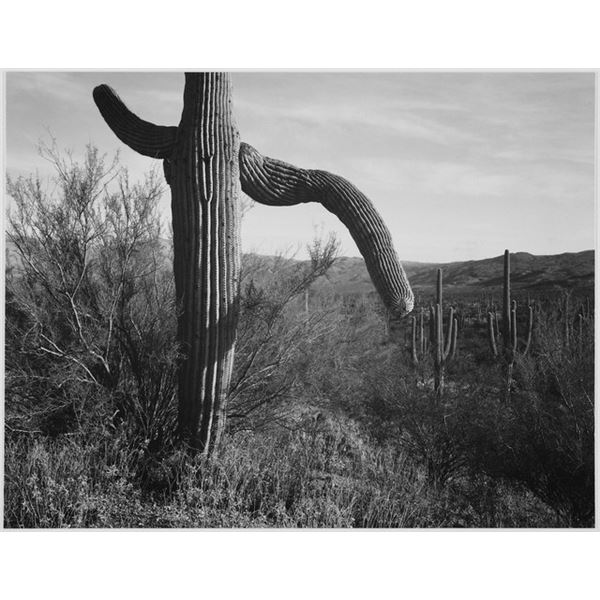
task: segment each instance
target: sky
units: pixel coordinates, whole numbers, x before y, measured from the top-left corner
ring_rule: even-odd
[[[233,72],[234,111],[241,138],[265,155],[305,168],[323,169],[347,178],[372,200],[389,228],[400,259],[409,261],[446,262],[486,258],[502,254],[505,248],[542,255],[579,251],[595,247],[594,152],[595,74],[559,72]],[[12,177],[37,172],[43,177],[50,177],[49,164],[36,153],[40,140],[56,139],[58,146],[82,155],[86,144],[92,143],[109,156],[117,151],[135,181],[159,162],[139,155],[119,142],[103,121],[91,97],[94,86],[107,82],[139,117],[163,125],[177,125],[181,116],[184,76],[177,72],[27,72],[6,73],[7,171]],[[318,204],[268,208],[254,203],[242,222],[242,250],[262,253],[291,252],[303,258],[305,246],[317,235],[334,231],[341,242],[341,256],[360,256],[357,247],[341,223]],[[170,217],[170,195],[168,187],[161,205],[166,217]]]

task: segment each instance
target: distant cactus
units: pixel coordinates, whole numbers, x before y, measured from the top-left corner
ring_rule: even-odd
[[[435,345],[434,356],[435,378],[435,389],[439,395],[443,395],[445,369],[448,359],[454,357],[456,351],[457,333],[458,327],[457,320],[454,316],[454,308],[450,307],[448,322],[448,328],[445,343],[444,338],[443,325],[442,270],[440,267],[437,274],[437,288],[435,312]]]
[[[449,313],[447,333],[444,337],[443,324],[443,309],[442,268],[437,270],[436,301],[435,306],[430,306],[429,315],[429,337],[431,351],[433,355],[434,373],[434,388],[438,395],[442,396],[444,388],[445,369],[447,362],[455,357],[457,345],[458,325],[458,319],[454,315],[454,310],[451,306]],[[424,334],[423,315],[423,309],[421,309],[419,327],[420,336],[417,340],[417,322],[416,317],[412,317],[412,339],[411,354],[414,366],[418,365],[426,353],[426,342]]]
[[[179,427],[182,437],[206,453],[218,443],[225,423],[227,394],[232,371],[238,315],[241,250],[239,234],[239,186],[257,202],[279,206],[318,201],[347,226],[364,258],[374,284],[387,308],[397,321],[413,309],[413,296],[404,271],[393,248],[390,233],[370,201],[348,181],[323,171],[303,170],[263,156],[246,144],[240,144],[231,109],[232,100],[230,75],[226,73],[186,73],[182,116],[178,127],[161,127],[140,119],[127,108],[111,88],[103,84],[94,89],[94,99],[105,121],[121,141],[143,155],[163,160],[165,177],[171,188],[176,292],[181,312],[178,319],[178,339],[185,357],[179,367]]]
[[[493,356],[496,357],[498,356],[498,352],[496,340],[499,336],[499,330],[497,313],[494,311],[492,312],[488,312],[488,316],[487,320],[488,326],[488,338]]]
[[[502,352],[499,352],[497,343],[498,333],[497,314],[488,312],[488,336],[492,353],[496,358],[502,354],[507,366],[507,385],[509,391],[512,380],[512,373],[515,359],[518,354],[525,356],[529,351],[531,345],[533,328],[533,305],[529,303],[526,337],[519,349],[519,344],[517,324],[517,304],[515,300],[511,300],[510,273],[510,255],[509,250],[505,250],[504,259],[503,294],[501,338],[502,344]]]

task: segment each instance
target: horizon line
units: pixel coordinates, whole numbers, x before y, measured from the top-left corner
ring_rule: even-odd
[[[472,258],[461,260],[453,260],[449,261],[437,260],[421,260],[405,259],[398,257],[402,264],[408,263],[413,264],[451,264],[471,262],[476,262],[503,257],[504,251],[499,254],[492,256],[487,256],[479,258]],[[591,252],[595,253],[596,248],[589,248],[581,250],[563,251],[549,254],[545,253],[538,254],[526,251],[508,251],[511,256],[524,254],[538,258],[560,256],[571,254],[581,254]],[[243,251],[242,254],[269,257],[283,256],[284,253],[272,253],[270,254],[252,251]],[[341,255],[336,257],[336,260],[344,258],[350,259],[354,258],[364,260],[363,255]],[[307,258],[299,259],[289,255],[289,260],[297,260],[301,261],[310,260]]]

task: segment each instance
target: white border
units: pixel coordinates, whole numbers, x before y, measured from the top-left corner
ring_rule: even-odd
[[[122,533],[0,532],[0,570],[6,597],[93,598],[168,598],[189,595],[223,598],[353,598],[357,597],[538,598],[591,597],[597,588],[598,536],[586,533],[476,532],[267,532],[147,532]],[[600,35],[593,2],[448,2],[371,2],[359,4],[307,0],[287,6],[272,2],[194,4],[195,9],[182,8],[182,2],[146,3],[143,8],[111,0],[91,4],[87,14],[80,3],[60,1],[40,4],[24,1],[3,6],[0,58],[6,68],[105,68],[127,66],[158,68],[211,67],[215,68],[304,67],[505,68],[596,68],[599,64]],[[210,24],[225,23],[226,42],[223,29]]]

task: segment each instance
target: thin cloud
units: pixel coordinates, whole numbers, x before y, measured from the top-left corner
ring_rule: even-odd
[[[401,256],[415,260],[458,260],[497,255],[506,247],[547,254],[585,249],[594,246],[594,74],[572,73],[234,73],[234,108],[242,139],[256,146],[259,151],[302,167],[325,169],[348,178],[371,198],[386,220]],[[7,74],[7,165],[10,173],[47,168],[36,156],[36,143],[50,128],[60,146],[79,150],[91,141],[110,154],[119,147],[124,161],[134,179],[157,162],[142,157],[120,144],[99,115],[91,97],[93,86],[105,82],[115,88],[125,103],[142,118],[162,125],[177,125],[182,110],[183,73],[127,73],[123,72],[13,73]],[[343,254],[356,255],[358,251],[344,228],[320,206],[308,205],[281,210],[258,206],[244,221],[244,246],[277,249],[273,244],[300,246],[312,237],[315,224],[323,223],[341,236]]]

